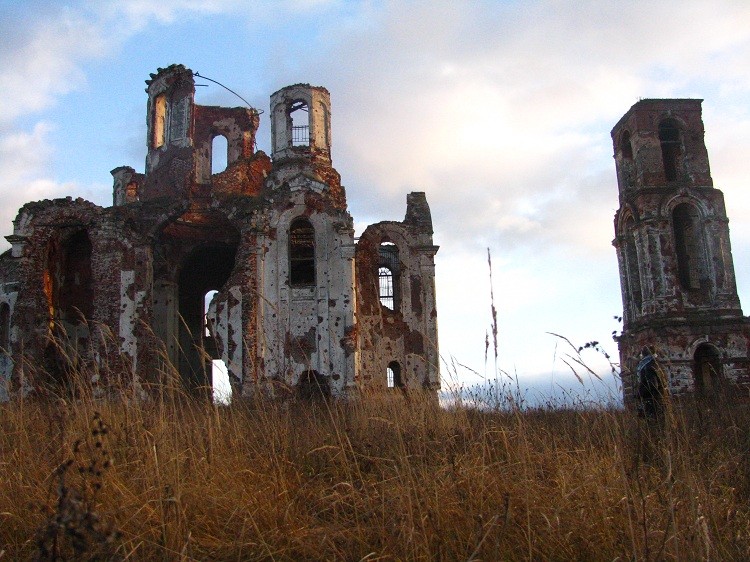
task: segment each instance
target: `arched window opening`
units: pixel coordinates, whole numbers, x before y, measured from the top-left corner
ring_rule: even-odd
[[[680,285],[684,290],[701,289],[701,282],[704,275],[704,266],[703,247],[700,226],[700,217],[697,207],[684,203],[676,206],[672,214],[676,254],[678,267],[678,274]]]
[[[399,282],[400,270],[398,247],[394,244],[388,241],[384,241],[379,245],[378,279],[379,295],[380,303],[387,308],[391,310],[398,310],[400,306]]]
[[[289,115],[291,122],[292,135],[291,136],[291,142],[292,146],[309,146],[310,141],[309,130],[309,112],[307,104],[303,101],[294,101],[290,108]]]
[[[627,160],[633,160],[633,153],[631,140],[631,136],[629,131],[625,131],[622,135],[621,142],[621,149],[622,157]]]
[[[638,262],[635,234],[635,222],[631,216],[626,222],[625,227],[625,252],[626,272],[628,287],[628,294],[631,300],[630,305],[632,315],[638,315],[642,309],[642,290],[640,278],[640,270]]]
[[[401,368],[399,363],[395,361],[391,361],[388,365],[386,373],[387,375],[387,388],[403,388],[403,384],[401,374]]]
[[[681,148],[680,129],[675,121],[671,119],[665,119],[659,125],[659,138],[661,145],[662,157],[665,176],[667,181],[672,181],[676,180],[679,167],[679,163],[682,151]]]
[[[154,100],[153,131],[153,147],[158,148],[162,146],[166,143],[166,127],[167,111],[166,94],[159,94]]]
[[[696,350],[694,357],[694,381],[696,390],[703,395],[711,395],[715,393],[721,383],[722,367],[720,355],[717,348],[709,344],[701,344]]]
[[[93,300],[91,260],[92,256],[92,245],[87,232],[82,230],[72,235],[64,246],[62,266],[60,272],[57,307],[59,311],[59,319],[74,325],[89,321],[93,315]]]
[[[0,306],[0,352],[8,352],[10,345],[10,306],[6,303],[2,303]]]
[[[198,396],[211,400],[213,388],[213,361],[221,358],[219,343],[214,336],[216,326],[209,327],[206,315],[208,308],[216,293],[216,289],[224,286],[230,277],[235,265],[237,245],[229,236],[227,242],[215,242],[207,244],[197,244],[181,262],[177,289],[176,331],[178,351],[177,363],[180,374],[187,387]]]
[[[379,298],[382,305],[392,310],[394,309],[394,297],[393,272],[387,267],[383,267],[378,268],[379,292]]]
[[[222,135],[217,135],[212,139],[211,162],[211,174],[214,174],[222,172],[227,169],[228,151],[228,140]]]
[[[315,234],[314,229],[309,221],[304,218],[297,218],[291,223],[289,234],[289,246],[290,268],[289,280],[290,286],[295,287],[310,286],[315,284]]]
[[[126,202],[131,203],[129,202],[134,202],[139,200],[138,189],[138,184],[132,180],[131,182],[127,184],[126,189]]]

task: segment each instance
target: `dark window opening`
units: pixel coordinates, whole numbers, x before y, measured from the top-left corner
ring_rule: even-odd
[[[64,247],[57,294],[57,308],[59,312],[59,319],[72,324],[86,323],[93,317],[93,299],[91,259],[92,255],[92,244],[86,231],[79,231],[70,237]]]
[[[303,101],[296,101],[291,106],[289,114],[291,122],[291,146],[309,146],[310,139],[309,132],[309,112],[307,104]]]
[[[0,307],[0,352],[6,352],[9,350],[10,342],[10,308],[7,303],[3,303]]]
[[[403,388],[403,383],[401,375],[401,368],[398,362],[394,361],[390,363],[389,362],[386,373],[387,377],[387,388]]]
[[[207,309],[217,290],[224,286],[229,279],[234,268],[236,253],[236,244],[214,242],[195,246],[183,261],[178,279],[178,308],[179,318],[177,326],[179,342],[179,355],[178,364],[180,373],[187,387],[198,395],[208,398],[215,392],[218,383],[213,379],[215,372],[213,362],[221,357],[217,340],[214,338],[206,317]]]
[[[222,135],[218,135],[212,139],[211,162],[211,174],[219,173],[226,170],[228,158],[228,140]]]
[[[630,133],[627,131],[625,131],[622,136],[621,143],[621,151],[623,159],[632,160],[633,158],[633,153]]]
[[[681,148],[680,130],[676,122],[670,118],[661,122],[659,126],[659,138],[661,145],[662,157],[665,176],[667,181],[673,181],[677,179],[677,176],[682,149]]]
[[[700,230],[700,218],[697,208],[688,204],[680,204],[673,210],[673,224],[679,281],[682,288],[688,290],[701,288],[701,282],[703,275],[703,248]]]
[[[289,236],[290,276],[289,277],[290,285],[294,287],[310,286],[315,284],[315,232],[310,222],[306,219],[302,218],[298,218],[293,221],[290,227]]]
[[[299,397],[304,400],[312,401],[324,399],[328,398],[331,394],[327,378],[314,370],[308,370],[301,374],[297,386],[297,392]]]
[[[640,314],[642,306],[642,291],[640,279],[640,270],[638,262],[635,234],[634,220],[631,218],[626,222],[625,229],[626,238],[625,243],[625,251],[626,271],[628,286],[628,293],[631,300],[631,310],[634,315]]]
[[[381,304],[391,310],[398,310],[400,306],[400,294],[399,290],[400,268],[398,247],[394,244],[390,242],[384,241],[379,246],[378,278],[379,298]]]
[[[721,382],[722,368],[720,356],[718,349],[709,344],[701,344],[697,349],[694,356],[694,374],[696,391],[704,395],[711,395],[715,393]]]

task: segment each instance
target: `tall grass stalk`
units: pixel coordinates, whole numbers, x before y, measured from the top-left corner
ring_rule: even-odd
[[[0,559],[25,559],[236,560],[632,560],[750,559],[750,413],[745,405],[722,400],[712,404],[693,402],[670,404],[662,421],[649,423],[622,409],[478,409],[456,403],[445,409],[418,395],[372,394],[353,402],[239,401],[225,408],[169,390],[146,400],[100,399],[80,380],[73,392],[13,401],[0,406]]]

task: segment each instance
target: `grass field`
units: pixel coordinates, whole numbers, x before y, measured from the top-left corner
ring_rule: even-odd
[[[688,402],[669,406],[663,421],[650,423],[618,409],[557,410],[478,409],[457,405],[445,409],[419,396],[373,395],[351,403],[254,402],[223,407],[183,397],[139,402],[83,398],[18,400],[0,405],[0,559],[215,560],[750,560],[750,414],[745,406],[728,401],[712,404]]]

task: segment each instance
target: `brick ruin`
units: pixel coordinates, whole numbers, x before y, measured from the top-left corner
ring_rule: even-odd
[[[632,403],[636,368],[644,346],[652,349],[668,374],[670,391],[677,395],[694,391],[701,395],[713,395],[721,389],[739,395],[746,395],[749,382],[750,321],[743,314],[737,292],[723,192],[713,187],[705,144],[700,99],[644,99],[633,105],[612,130],[620,203],[614,222],[616,236],[613,243],[617,251],[623,304],[623,331],[618,339],[626,404]]]
[[[224,361],[234,396],[251,396],[260,390],[274,394],[284,389],[348,397],[363,389],[423,389],[435,394],[440,385],[434,270],[435,247],[430,210],[423,192],[408,193],[405,220],[374,223],[356,240],[343,186],[331,160],[331,108],[328,90],[301,83],[280,89],[270,99],[272,149],[270,157],[254,147],[260,116],[256,109],[201,106],[194,103],[194,73],[181,65],[171,65],[147,79],[147,151],[145,174],[126,166],[114,169],[113,206],[104,208],[82,199],[58,199],[28,203],[19,210],[9,241],[13,247],[0,257],[0,371],[5,382],[0,393],[64,385],[81,366],[101,393],[112,387],[108,377],[127,373],[128,383],[144,390],[172,375],[194,393],[212,387],[212,360]],[[217,138],[226,139],[226,170],[215,170]]]

